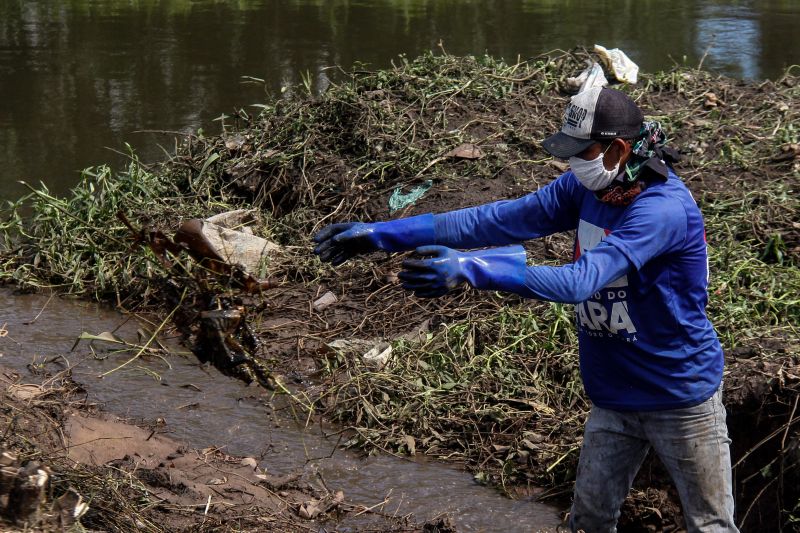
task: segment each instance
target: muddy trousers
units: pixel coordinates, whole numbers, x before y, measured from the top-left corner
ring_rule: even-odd
[[[621,506],[650,448],[654,449],[670,474],[677,487],[689,532],[737,532],[733,515],[732,479],[726,417],[720,389],[708,400],[697,406],[673,410],[644,412],[620,412],[593,406],[587,422],[579,462],[573,503],[570,515],[570,526],[573,532],[582,530],[588,533],[615,533]]]

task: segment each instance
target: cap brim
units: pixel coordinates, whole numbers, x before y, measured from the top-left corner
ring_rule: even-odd
[[[558,132],[544,140],[542,143],[543,148],[552,155],[559,158],[566,159],[575,156],[593,145],[597,141],[590,139],[581,139],[567,135],[562,132]]]

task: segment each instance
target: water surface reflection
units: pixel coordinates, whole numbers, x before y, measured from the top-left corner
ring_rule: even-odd
[[[348,69],[358,62],[384,68],[400,53],[413,56],[442,44],[451,54],[491,54],[512,60],[534,56],[547,50],[599,43],[623,48],[645,71],[666,68],[674,62],[696,65],[707,51],[703,65],[729,75],[749,77],[777,76],[783,67],[800,61],[796,28],[800,26],[800,3],[786,0],[701,0],[697,2],[553,0],[300,0],[173,0],[167,3],[154,0],[72,0],[68,2],[5,0],[0,6],[0,198],[13,198],[25,191],[16,180],[43,181],[60,193],[76,182],[79,169],[108,161],[119,167],[126,159],[104,147],[125,151],[124,142],[131,142],[147,160],[164,157],[158,143],[171,150],[172,138],[133,132],[147,130],[219,132],[222,114],[281,93],[281,88],[300,83],[310,73],[312,89],[324,88],[323,69],[336,64]],[[242,75],[265,79],[264,85],[242,84]]]

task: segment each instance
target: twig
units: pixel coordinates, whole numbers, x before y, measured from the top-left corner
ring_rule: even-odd
[[[38,313],[32,320],[23,322],[24,325],[30,325],[35,323],[47,307],[50,302],[54,296],[55,294],[56,293],[51,293],[48,299],[45,303],[41,310]]]
[[[98,377],[102,378],[126,366],[139,358],[144,351],[147,350],[150,345],[159,333],[170,320],[176,311],[180,308],[187,293],[188,289],[185,287],[181,295],[181,297],[178,303],[161,323],[158,328],[156,328],[148,340],[139,350],[134,356],[122,364],[110,370],[99,375]]]

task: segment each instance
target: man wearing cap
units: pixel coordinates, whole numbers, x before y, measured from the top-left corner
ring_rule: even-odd
[[[623,91],[594,87],[575,95],[567,106],[561,131],[542,142],[552,156],[569,160],[570,169],[548,185],[523,197],[440,214],[427,214],[388,222],[331,224],[315,236],[317,255],[337,266],[355,255],[380,250],[394,252],[415,249],[420,257],[403,261],[402,285],[420,297],[438,297],[465,282],[477,289],[505,291],[536,299],[575,304],[579,339],[580,367],[585,389],[592,403],[580,456],[570,520],[572,531],[615,532],[619,510],[650,447],[654,449],[670,473],[678,489],[689,531],[735,531],[729,444],[721,392],[723,355],[717,336],[706,314],[708,269],[703,220],[695,201],[671,167],[678,154],[665,145],[665,136],[658,123],[646,122],[639,108]],[[522,241],[575,229],[574,262],[560,267],[528,266]]]

